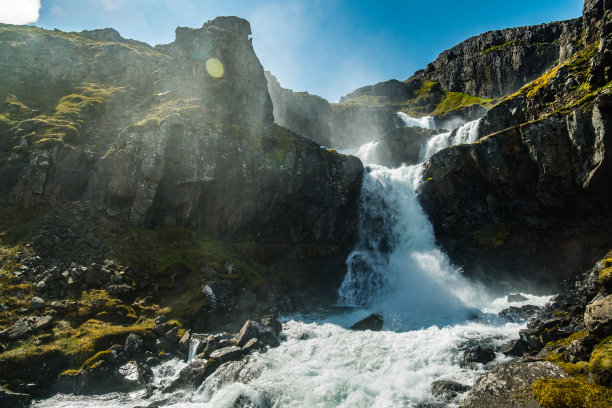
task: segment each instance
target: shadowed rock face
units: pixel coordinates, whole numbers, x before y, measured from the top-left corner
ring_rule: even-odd
[[[602,46],[610,36],[599,20],[585,17],[585,34],[601,26],[593,43],[586,41],[576,53],[541,77],[491,109],[480,121],[479,132],[482,137],[476,144],[448,148],[434,155],[425,166],[423,177],[427,181],[419,188],[419,197],[434,226],[437,239],[455,262],[464,266],[466,273],[495,283],[500,277],[555,287],[574,270],[583,268],[602,255],[610,244],[609,231],[612,220],[609,215],[612,208],[609,187],[612,176],[612,162],[610,157],[612,102],[608,84],[612,78],[601,65],[608,57],[609,49]],[[603,2],[586,2],[585,16],[593,14],[590,3],[603,7]]]
[[[15,94],[8,111],[15,105],[23,117],[12,116],[0,129],[7,156],[14,145],[21,145],[0,168],[0,185],[4,193],[27,206],[83,198],[127,209],[134,224],[152,227],[181,225],[205,234],[225,239],[296,243],[313,242],[332,242],[349,248],[355,235],[357,200],[363,168],[358,160],[329,151],[274,124],[272,106],[263,69],[252,47],[249,22],[235,17],[219,17],[196,29],[177,27],[175,42],[155,47],[121,38],[115,30],[108,29],[69,34],[16,26],[12,37],[0,42],[0,70],[7,81],[0,85],[1,95]],[[31,95],[41,86],[48,92],[48,100],[39,100]],[[69,99],[59,99],[71,92]]]
[[[426,68],[424,75],[431,80],[439,82],[450,91],[463,92],[475,96],[494,98],[513,93],[526,83],[536,78],[557,61],[564,61],[575,49],[573,42],[580,33],[582,19],[574,19],[569,21],[492,31],[473,37],[444,52]]]

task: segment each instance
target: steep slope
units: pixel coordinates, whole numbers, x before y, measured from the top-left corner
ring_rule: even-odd
[[[420,188],[420,199],[433,224],[439,241],[456,262],[464,266],[467,273],[494,282],[502,277],[531,282],[536,280],[543,286],[557,286],[564,277],[593,263],[611,244],[610,233],[612,202],[609,187],[611,178],[610,147],[612,107],[610,65],[610,25],[601,23],[608,21],[612,8],[610,2],[587,2],[584,9],[583,30],[575,53],[497,104],[482,118],[479,128],[480,139],[476,144],[455,147],[439,152],[427,163],[423,177],[427,180]]]
[[[13,389],[42,396],[63,370],[68,381],[76,368],[93,366],[112,344],[124,344],[130,332],[145,339],[145,347],[156,354],[179,350],[178,341],[187,329],[215,331],[232,327],[248,318],[333,303],[346,269],[344,262],[356,237],[358,197],[364,168],[357,158],[338,154],[273,123],[273,109],[262,67],[252,48],[249,22],[235,17],[218,17],[198,29],[178,28],[174,43],[155,47],[125,39],[112,29],[68,33],[25,26],[0,25],[0,216],[0,381]]]

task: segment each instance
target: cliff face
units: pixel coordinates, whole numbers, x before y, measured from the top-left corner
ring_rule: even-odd
[[[277,124],[286,127],[292,131],[309,138],[320,144],[336,148],[350,148],[381,137],[385,130],[395,128],[393,115],[395,111],[391,106],[374,105],[355,103],[341,104],[331,104],[321,97],[303,92],[295,92],[281,87],[276,78],[270,73],[266,72],[268,87],[274,106],[274,118]]]
[[[426,165],[419,197],[434,226],[438,240],[456,262],[464,266],[467,273],[495,282],[501,276],[555,285],[574,268],[583,268],[602,255],[610,244],[609,230],[612,220],[609,215],[612,208],[609,187],[612,176],[610,157],[611,118],[612,96],[610,92],[610,25],[601,22],[608,21],[612,9],[609,2],[585,2],[583,34],[572,55],[500,102],[484,115],[480,123],[479,134],[482,138],[475,144],[449,148],[434,155]]]
[[[489,98],[495,98],[513,93],[526,83],[535,79],[557,61],[562,62],[575,51],[575,43],[580,34],[582,23],[581,18],[569,21],[492,31],[473,37],[442,53],[433,63],[429,64],[424,74],[429,80],[439,82],[448,90]]]
[[[111,29],[74,33],[50,32],[30,27],[1,26],[0,51],[4,81],[0,86],[5,108],[1,123],[3,158],[0,173],[3,193],[26,206],[84,198],[128,209],[133,224],[151,227],[178,225],[224,239],[295,242],[334,242],[350,245],[355,230],[356,202],[362,170],[357,159],[332,153],[273,124],[272,104],[261,65],[252,48],[249,22],[234,17],[220,17],[205,24],[201,29],[177,28],[175,43],[154,47],[124,39]]]

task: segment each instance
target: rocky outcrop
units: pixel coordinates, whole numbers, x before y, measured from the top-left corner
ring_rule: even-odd
[[[607,86],[595,77],[592,69],[609,52],[600,45],[605,43],[605,26],[588,19],[604,37],[594,43],[584,42],[571,56],[488,111],[479,123],[480,140],[475,144],[449,148],[433,156],[426,165],[423,176],[426,181],[418,190],[421,203],[432,221],[438,240],[456,262],[462,265],[467,273],[495,283],[501,275],[521,286],[521,280],[536,281],[543,286],[558,286],[563,278],[597,260],[611,243],[607,231],[612,222],[609,216],[611,204],[608,186],[612,176],[609,154],[612,97]],[[588,1],[584,8],[588,16],[591,5]]]
[[[507,408],[516,407],[515,403],[519,403],[521,407],[537,408],[542,407],[531,394],[530,387],[539,378],[563,378],[568,376],[561,367],[549,362],[531,362],[522,364],[503,364],[497,366],[479,379],[461,404],[461,408],[479,408],[492,407]]]
[[[256,240],[262,242],[304,243],[333,243],[349,249],[355,237],[357,200],[361,184],[362,167],[357,159],[337,154],[273,124],[272,105],[262,67],[252,48],[249,23],[236,17],[220,17],[206,23],[200,29],[178,28],[173,43],[152,48],[144,44],[123,39],[113,30],[97,30],[69,35],[58,31],[50,32],[32,27],[14,27],[17,37],[0,42],[1,70],[5,79],[2,90],[7,97],[7,150],[13,149],[0,165],[1,190],[24,207],[83,199],[129,210],[133,225],[151,227],[180,226],[226,240]],[[35,96],[37,81],[44,81],[49,101]],[[52,114],[41,115],[39,109],[46,103],[56,104]]]
[[[352,148],[373,140],[379,139],[384,131],[395,127],[394,115],[395,111],[394,107],[381,105],[375,106],[347,103],[331,104],[321,97],[303,92],[296,92],[283,88],[272,74],[267,72],[268,88],[273,101],[274,109],[274,118],[276,123],[289,129],[294,132],[307,137],[325,146],[337,148]]]
[[[425,69],[424,76],[430,80],[439,82],[449,90],[487,98],[495,98],[513,93],[525,84],[537,78],[557,61],[563,61],[575,51],[575,43],[578,39],[582,23],[581,19],[488,32],[471,38],[444,52]]]

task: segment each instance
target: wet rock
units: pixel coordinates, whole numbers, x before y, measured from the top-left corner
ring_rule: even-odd
[[[215,351],[210,354],[210,358],[215,360],[222,364],[229,361],[234,361],[240,359],[244,353],[243,352],[242,348],[233,345],[228,347],[222,348]],[[253,340],[258,340],[256,339],[250,339]]]
[[[203,381],[217,369],[221,365],[219,361],[214,359],[205,360],[196,358],[180,371],[178,377],[169,384],[161,388],[163,393],[169,393],[181,388],[196,388],[201,385]]]
[[[383,319],[382,315],[378,314],[373,314],[351,326],[351,330],[363,331],[364,330],[378,331],[382,330],[383,323]]]
[[[564,378],[568,376],[562,368],[553,363],[547,362],[528,362],[524,363],[502,364],[496,366],[479,379],[461,404],[461,408],[516,408],[516,401],[521,401],[520,407],[540,407],[532,395],[530,387],[533,382],[540,378]]]
[[[203,350],[206,355],[210,356],[210,354],[216,350],[232,345],[231,338],[233,337],[228,333],[219,333],[208,337],[201,343],[196,351],[196,355],[200,353],[198,351]]]
[[[275,315],[269,315],[261,318],[261,323],[265,326],[271,328],[275,335],[278,336],[282,330],[282,324],[280,323]]]
[[[538,332],[536,329],[524,329],[519,331],[519,335],[522,342],[527,351],[531,353],[536,353],[540,351],[544,346],[541,341],[537,336]]]
[[[503,354],[508,356],[519,357],[525,354],[526,350],[522,340],[520,339],[516,339],[508,342],[500,347],[499,352],[503,353]]]
[[[532,318],[536,316],[541,309],[540,307],[532,305],[525,305],[520,307],[512,306],[503,310],[498,313],[499,316],[511,322],[518,322],[525,321]]]
[[[480,346],[475,346],[465,352],[463,356],[463,364],[478,363],[485,364],[490,362],[495,359],[495,354],[493,350],[489,348],[483,348]]]
[[[514,302],[520,302],[528,300],[528,298],[520,294],[511,294],[507,296],[507,301],[511,303]]]
[[[214,306],[223,307],[225,306],[225,298],[229,291],[229,287],[222,283],[217,282],[215,283],[209,283],[202,287],[202,292],[206,297],[209,302]]]
[[[236,343],[238,347],[244,347],[250,339],[256,338],[264,345],[275,347],[280,344],[277,337],[271,328],[267,327],[257,321],[248,320],[243,326],[238,335]]]
[[[122,386],[122,388],[132,389],[136,389],[140,385],[138,367],[135,362],[128,362],[118,368],[115,374]]]
[[[431,385],[432,393],[437,397],[445,402],[452,402],[456,398],[458,394],[468,391],[470,387],[459,383],[454,381],[446,380],[440,380],[434,381]]]
[[[29,406],[32,401],[32,397],[27,394],[18,393],[10,391],[0,386],[0,406],[4,407],[17,408],[25,408]]]
[[[178,344],[179,350],[180,350],[185,353],[189,352],[191,337],[191,330],[187,330],[183,335],[179,341]]]
[[[178,336],[178,327],[175,327],[173,328],[164,334],[165,338],[167,338],[170,342],[174,344],[178,344],[180,339]]]
[[[125,284],[115,284],[107,286],[108,293],[112,296],[121,299],[128,299],[132,298],[135,293],[135,288]]]
[[[144,340],[139,336],[131,332],[126,339],[124,347],[125,353],[128,355],[132,355],[132,354],[141,352],[143,346]]]
[[[254,338],[248,341],[242,348],[242,350],[243,354],[247,354],[253,351],[264,349],[265,347],[258,339]]]

